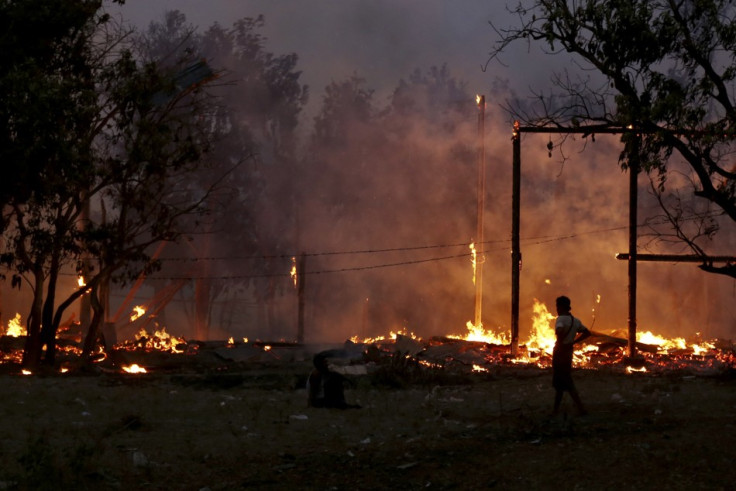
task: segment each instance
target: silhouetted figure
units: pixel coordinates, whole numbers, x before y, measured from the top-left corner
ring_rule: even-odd
[[[349,382],[344,376],[329,369],[327,358],[322,352],[314,356],[313,363],[315,367],[307,380],[308,406],[313,407],[337,408],[341,409],[360,408],[360,406],[346,403],[344,395],[344,385]]]
[[[574,345],[589,337],[591,333],[582,323],[579,319],[573,317],[571,313],[571,300],[565,296],[561,296],[556,299],[556,306],[558,315],[555,325],[556,340],[553,353],[553,385],[555,389],[554,414],[557,414],[565,391],[569,392],[580,414],[587,414],[585,410],[571,376]]]

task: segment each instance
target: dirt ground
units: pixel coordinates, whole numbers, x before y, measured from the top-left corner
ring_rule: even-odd
[[[655,375],[644,373],[625,374],[615,370],[575,371],[575,379],[591,414],[575,416],[567,396],[562,416],[550,417],[553,395],[548,369],[506,367],[453,380],[424,380],[420,383],[392,384],[370,375],[354,376],[355,387],[346,391],[347,401],[360,404],[362,409],[344,410],[307,408],[304,380],[310,368],[308,361],[278,366],[204,373],[117,374],[33,376],[2,375],[0,414],[0,489],[235,490],[239,489],[362,490],[399,489],[613,489],[735,489],[736,379],[727,374],[705,377],[676,373]]]

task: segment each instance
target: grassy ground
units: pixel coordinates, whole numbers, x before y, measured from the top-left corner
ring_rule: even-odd
[[[565,399],[563,415],[550,417],[553,394],[548,370],[499,368],[495,372],[457,377],[429,377],[409,383],[383,375],[356,377],[356,387],[345,392],[349,401],[361,404],[361,410],[307,409],[303,383],[310,366],[304,361],[284,365],[211,373],[26,377],[3,375],[0,409],[0,489],[139,489],[162,490],[304,489],[734,489],[733,443],[736,436],[736,381],[728,377],[700,377],[674,373],[666,375],[626,374],[609,371],[576,371],[576,382],[591,414],[581,417],[573,415],[569,398]]]

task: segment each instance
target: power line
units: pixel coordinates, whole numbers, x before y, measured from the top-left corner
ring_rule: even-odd
[[[307,275],[315,275],[370,270],[448,260],[472,256],[471,251],[460,254],[372,265],[310,271],[303,273]],[[459,247],[469,247],[471,243],[462,243],[376,249],[369,249],[346,251],[332,251],[303,254],[310,257],[385,253],[390,252],[402,252]],[[527,247],[561,241],[598,233],[626,230],[629,226],[620,226],[590,230],[564,235],[527,237],[522,240]],[[291,277],[291,272],[282,272],[280,273],[266,273],[235,275],[198,276],[151,276],[152,278],[168,280],[191,279],[203,279],[230,280],[264,278]],[[162,258],[161,261],[187,261],[222,260],[253,259],[290,259],[301,254],[279,254],[277,255],[259,255],[224,257],[190,258]],[[477,252],[480,256],[500,251],[507,251],[506,247],[501,248],[487,249]],[[482,244],[487,244],[509,243],[510,239],[486,240]],[[639,228],[655,224],[663,224],[668,223],[663,218],[662,222],[650,222],[646,224],[640,224]],[[695,219],[699,217],[686,218]]]

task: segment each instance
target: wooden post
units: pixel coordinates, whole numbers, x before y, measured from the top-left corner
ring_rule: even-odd
[[[633,135],[630,145],[629,160],[629,239],[628,266],[628,358],[633,359],[636,355],[636,320],[637,316],[636,312],[637,280],[637,255],[638,221],[637,217],[638,205],[638,176],[640,168],[639,155],[639,135]]]
[[[513,160],[512,164],[513,168],[512,187],[512,229],[511,276],[512,287],[511,296],[511,355],[515,357],[518,351],[519,331],[519,296],[521,261],[520,240],[519,236],[520,232],[520,188],[521,172],[520,168],[521,164],[520,159],[520,140],[519,123],[518,121],[514,123],[513,139]]]
[[[91,305],[90,292],[87,292],[80,297],[80,303],[79,318],[81,331],[86,333],[91,321]],[[80,230],[82,230],[89,225],[90,215],[90,203],[88,191],[85,191],[81,197],[83,201],[80,217],[77,223]],[[84,252],[81,262],[81,271],[79,271],[84,282],[89,281],[91,273],[91,259],[88,253]]]
[[[304,299],[305,275],[306,253],[301,253],[299,260],[297,282],[298,280],[298,308],[297,331],[297,341],[300,345],[304,343],[304,309],[305,303]]]
[[[481,254],[476,256],[475,273],[475,326],[482,326],[482,321],[483,265],[484,261],[483,249],[484,247],[484,228],[483,224],[484,218],[485,178],[485,147],[484,143],[485,123],[485,96],[479,94],[477,101],[479,111],[478,116],[478,168],[477,201],[477,222],[476,241]]]

